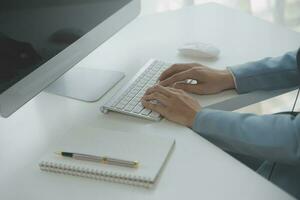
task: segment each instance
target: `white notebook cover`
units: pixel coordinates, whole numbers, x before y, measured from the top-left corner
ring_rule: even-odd
[[[141,133],[116,132],[103,129],[86,128],[69,134],[65,137],[46,154],[39,163],[41,170],[59,173],[74,175],[103,180],[111,181],[140,186],[150,187],[154,184],[175,144],[175,139],[166,138],[148,135]],[[139,162],[139,166],[137,169],[110,165],[92,162],[76,160],[71,158],[67,158],[54,154],[58,151],[61,151],[79,153],[111,157],[126,160]]]

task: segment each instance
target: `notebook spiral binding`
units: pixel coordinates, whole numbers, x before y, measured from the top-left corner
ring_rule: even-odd
[[[90,169],[68,165],[55,163],[51,162],[46,162],[44,161],[39,164],[40,169],[44,171],[51,172],[68,175],[84,177],[93,179],[106,181],[131,185],[149,188],[153,186],[154,184],[149,178],[145,177],[128,175],[124,174],[112,173],[109,172]]]

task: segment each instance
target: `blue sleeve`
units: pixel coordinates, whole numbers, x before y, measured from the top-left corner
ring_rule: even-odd
[[[232,72],[235,79],[236,89],[238,93],[244,93],[253,91],[258,90],[267,90],[280,89],[292,87],[296,86],[300,84],[300,76],[299,72],[297,68],[297,61],[296,57],[297,53],[295,50],[294,52],[290,52],[280,57],[272,58],[266,58],[259,61],[246,63],[238,66],[228,67],[231,72]]]
[[[209,109],[205,109],[202,111],[197,113],[193,126],[193,130],[208,139],[227,150],[237,153],[258,157],[271,161],[300,165],[300,116],[294,118],[288,115],[266,115],[260,116],[252,114],[245,114],[230,112],[213,110]]]

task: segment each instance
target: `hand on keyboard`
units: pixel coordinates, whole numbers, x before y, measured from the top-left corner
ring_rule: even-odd
[[[171,86],[178,89],[181,89],[187,92],[198,94],[211,94],[220,92],[227,89],[232,89],[235,87],[233,77],[229,70],[218,70],[206,67],[200,64],[175,64],[162,73],[159,78],[160,82],[160,85],[165,86]],[[186,80],[195,80],[197,84],[186,83]]]
[[[160,120],[162,115],[171,120],[187,126],[192,126],[192,122],[195,116],[195,113],[202,109],[197,101],[182,91],[190,92],[198,94],[212,94],[227,89],[234,88],[234,84],[233,77],[228,70],[219,70],[211,69],[199,64],[182,64],[170,65],[170,64],[155,60],[150,60],[145,66],[141,68],[134,78],[127,84],[111,99],[103,106],[101,108],[102,112],[106,113],[109,111],[113,111],[125,114],[152,120]],[[157,83],[157,79],[161,81],[159,84],[163,86],[171,86],[177,88],[177,89],[158,86],[151,88]],[[145,92],[149,87],[150,88],[147,93],[144,97]],[[143,102],[140,100],[144,96]],[[193,82],[189,82],[188,80],[193,80]],[[183,90],[178,90],[179,88]]]
[[[193,123],[196,113],[200,111],[201,107],[198,101],[194,99],[182,90],[157,85],[147,90],[146,94],[142,97],[142,103],[147,109],[152,110],[160,114],[169,120],[192,128]],[[152,103],[154,99],[157,102],[158,101],[159,103]]]
[[[141,98],[142,98],[147,89],[157,84],[158,79],[162,72],[167,69],[171,65],[161,61],[151,60],[136,74],[136,76],[126,85],[110,100],[101,108],[102,112],[106,113],[109,111],[113,111],[125,114],[134,116],[148,119],[157,121],[161,119],[160,113],[155,112],[144,107],[141,102]]]

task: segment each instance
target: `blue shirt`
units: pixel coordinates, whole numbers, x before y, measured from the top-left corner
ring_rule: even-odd
[[[270,179],[271,181],[291,194],[300,199],[300,115],[293,117],[289,115],[265,115],[245,114],[223,111],[208,109],[204,109],[197,113],[193,126],[193,130],[224,149],[237,153],[265,159],[267,161],[260,167],[259,172],[263,176],[267,177],[270,173],[272,162],[277,162]],[[252,62],[237,66],[229,67],[235,79],[237,93],[245,93],[257,90],[269,90],[293,87],[300,85],[300,74],[297,67],[297,51],[290,52],[280,57],[272,58],[266,58],[256,62]],[[300,49],[298,55],[298,61],[300,58]]]

